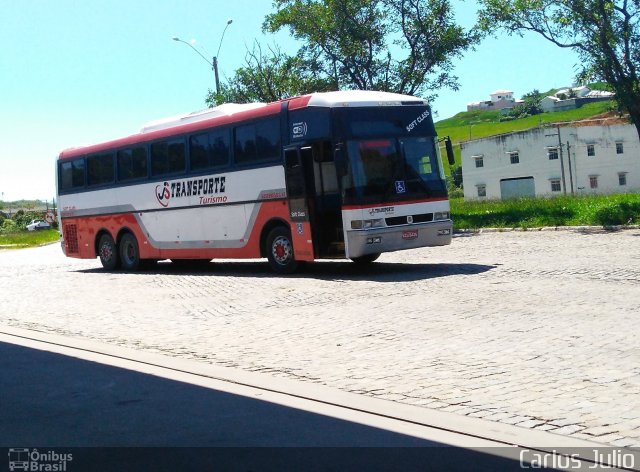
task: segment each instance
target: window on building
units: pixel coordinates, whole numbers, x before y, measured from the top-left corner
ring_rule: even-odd
[[[593,144],[588,144],[587,147],[587,155],[590,157],[594,157],[595,155],[595,145]]]
[[[616,154],[622,154],[624,153],[624,149],[623,144],[622,142],[616,142]]]
[[[518,164],[519,162],[519,152],[517,151],[510,151],[512,152],[508,152],[510,159],[511,164]]]
[[[589,177],[590,183],[590,187],[591,189],[595,189],[598,188],[598,176],[591,176]]]
[[[560,192],[561,190],[561,186],[560,179],[550,179],[551,189],[552,192]]]
[[[551,160],[556,160],[559,158],[558,149],[559,148],[548,148],[547,153],[548,151],[548,159]]]
[[[473,158],[475,161],[475,166],[476,168],[480,168],[484,167],[483,156],[484,155],[476,155],[478,156],[473,156]]]
[[[477,191],[478,197],[486,197],[486,185],[477,185]]]
[[[619,181],[619,185],[622,186],[626,186],[627,184],[627,180],[626,173],[624,172],[618,174]]]

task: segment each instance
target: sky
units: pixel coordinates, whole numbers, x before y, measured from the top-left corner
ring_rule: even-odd
[[[260,31],[264,17],[274,9],[270,0],[219,1],[213,0],[0,0],[0,15],[3,19],[0,33],[0,200],[39,199],[51,201],[55,196],[55,160],[60,151],[70,147],[101,142],[134,134],[147,122],[205,108],[204,100],[208,89],[214,89],[214,76],[209,64],[187,45],[171,40],[176,36],[193,44],[208,58],[220,47],[219,68],[222,82],[244,63],[245,52],[256,40],[262,44],[276,44],[292,55],[300,45],[286,31],[266,36]],[[496,89],[510,89],[518,97],[535,89],[542,91],[571,85],[576,72],[577,56],[571,51],[558,48],[533,34],[523,37],[503,35],[488,39],[454,63],[460,86],[458,91],[440,90],[433,104],[437,121],[466,110],[466,103],[489,99],[489,94]],[[477,7],[474,1],[454,0],[458,22],[466,26],[472,24]],[[220,43],[228,18],[233,20]]]

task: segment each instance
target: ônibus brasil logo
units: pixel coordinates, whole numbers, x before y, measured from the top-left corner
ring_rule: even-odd
[[[199,197],[199,205],[226,203],[228,198],[227,196],[213,195],[226,193],[226,176],[203,178],[166,182],[155,187],[155,195],[157,200],[160,205],[166,208],[168,207],[172,199],[187,197]]]

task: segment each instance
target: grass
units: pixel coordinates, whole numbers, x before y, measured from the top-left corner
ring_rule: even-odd
[[[60,238],[58,230],[53,229],[45,230],[31,232],[23,231],[19,231],[8,233],[0,233],[0,248],[5,249],[17,249],[40,246],[59,241]]]
[[[537,228],[547,226],[609,226],[631,224],[640,224],[640,194],[620,194],[616,195],[582,196],[566,196],[550,198],[525,198],[502,201],[465,201],[460,198],[451,199],[451,211],[455,229],[504,228]]]

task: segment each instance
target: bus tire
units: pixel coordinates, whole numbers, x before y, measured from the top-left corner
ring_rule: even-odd
[[[290,274],[297,270],[299,263],[295,260],[292,240],[290,230],[282,226],[277,226],[270,231],[266,239],[267,258],[271,267],[275,272],[283,274]]]
[[[140,266],[140,257],[138,244],[134,235],[130,233],[126,233],[120,238],[119,248],[120,260],[122,268],[127,271],[136,271]]]
[[[109,271],[116,270],[120,265],[120,259],[117,246],[112,237],[108,234],[103,234],[100,238],[98,245],[98,254],[101,263],[104,269]]]
[[[359,265],[364,265],[372,263],[377,260],[380,256],[382,254],[378,253],[372,253],[374,254],[369,254],[357,257],[354,257],[350,259],[355,263]]]

